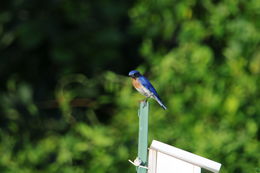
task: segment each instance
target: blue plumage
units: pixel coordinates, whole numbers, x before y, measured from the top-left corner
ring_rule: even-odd
[[[146,96],[148,98],[152,98],[156,100],[164,109],[167,109],[165,105],[164,105],[159,97],[159,96],[155,89],[149,81],[148,79],[141,75],[138,71],[134,70],[129,72],[129,75],[132,79],[133,86],[142,94]]]
[[[137,80],[146,88],[152,93],[156,96],[159,97],[158,93],[157,92],[148,79],[143,76],[139,76]]]

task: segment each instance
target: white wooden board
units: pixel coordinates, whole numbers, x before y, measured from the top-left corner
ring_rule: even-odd
[[[158,141],[153,140],[153,141],[149,150],[148,171],[148,173],[199,173],[201,172],[201,168],[203,168],[212,172],[218,173],[220,169],[221,165],[221,164],[213,161],[194,154],[180,149],[163,143]]]

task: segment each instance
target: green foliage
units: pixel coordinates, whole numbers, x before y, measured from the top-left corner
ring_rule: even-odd
[[[260,12],[260,2],[255,0],[213,1],[208,0],[198,1],[193,0],[175,1],[166,0],[160,1],[139,0],[132,3],[100,0],[93,2],[69,0],[37,2],[15,1],[4,1],[0,13],[0,74],[1,80],[0,103],[0,172],[12,173],[57,172],[71,173],[96,172],[135,172],[135,168],[126,161],[137,156],[138,117],[137,112],[139,101],[144,98],[131,87],[130,79],[126,77],[127,72],[136,68],[151,80],[168,109],[164,111],[155,101],[150,100],[149,134],[149,142],[155,139],[222,163],[221,173],[230,173],[257,172],[260,167],[260,86]]]

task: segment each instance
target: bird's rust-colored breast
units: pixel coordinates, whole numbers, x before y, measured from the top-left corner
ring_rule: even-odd
[[[132,78],[132,83],[135,88],[141,88],[142,86],[141,85],[136,78]]]

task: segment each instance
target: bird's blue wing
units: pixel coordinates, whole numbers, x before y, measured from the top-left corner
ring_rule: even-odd
[[[138,77],[138,80],[140,83],[142,85],[146,88],[155,95],[154,96],[153,98],[163,107],[163,109],[167,110],[165,109],[167,109],[165,105],[164,105],[159,97],[159,96],[156,91],[155,89],[149,81],[149,80],[144,77],[145,76],[142,76]]]
[[[159,97],[159,96],[156,91],[155,89],[149,81],[148,79],[143,76],[140,76],[138,79],[139,82],[146,88],[150,91],[157,97]]]

